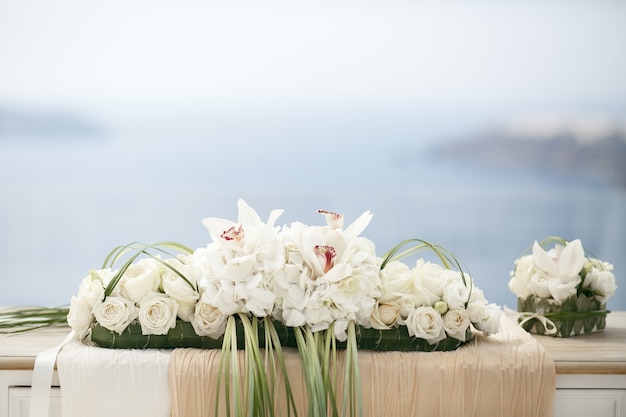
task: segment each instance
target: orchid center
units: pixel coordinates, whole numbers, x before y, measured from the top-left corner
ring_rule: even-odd
[[[334,259],[336,255],[336,252],[334,248],[335,247],[323,245],[317,245],[314,247],[314,251],[318,258],[324,266],[324,273],[327,273],[334,265]]]
[[[243,240],[244,236],[243,228],[240,224],[239,226],[233,226],[222,233],[221,236],[224,239],[228,241],[235,241],[240,242]]]

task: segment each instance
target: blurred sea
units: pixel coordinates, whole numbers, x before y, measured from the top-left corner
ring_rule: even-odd
[[[619,289],[607,307],[626,311],[626,191],[605,182],[522,171],[497,170],[435,160],[429,151],[437,142],[433,136],[384,129],[355,131],[335,126],[322,131],[281,132],[278,125],[260,135],[249,134],[255,127],[240,123],[238,135],[202,131],[166,129],[141,132],[130,129],[94,139],[33,138],[0,141],[0,258],[2,265],[0,305],[66,305],[90,269],[100,267],[111,248],[134,241],[175,240],[195,248],[207,245],[210,239],[200,220],[206,217],[237,218],[236,200],[243,197],[264,219],[274,207],[286,209],[278,224],[288,224],[296,220],[311,224],[323,224],[323,218],[315,212],[318,208],[345,213],[347,223],[367,209],[375,214],[364,234],[374,241],[380,255],[404,239],[419,238],[445,246],[461,259],[489,300],[515,309],[516,299],[507,286],[514,259],[535,241],[554,234],[569,239],[579,238],[596,257],[614,263]]]

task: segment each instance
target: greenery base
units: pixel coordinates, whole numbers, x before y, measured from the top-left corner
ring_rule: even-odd
[[[525,299],[518,299],[518,312],[522,313],[526,312],[539,314],[553,322],[556,328],[556,333],[549,334],[544,325],[538,318],[532,318],[522,324],[522,327],[529,332],[542,335],[549,335],[557,337],[564,337],[577,336],[594,332],[601,331],[606,327],[606,316],[610,311],[606,310],[605,305],[593,298],[583,295],[566,299],[561,305],[557,305],[546,299],[535,297],[529,297]],[[523,316],[519,320],[521,323],[524,319]]]
[[[221,349],[223,338],[215,339],[204,336],[198,336],[189,322],[179,320],[174,328],[165,335],[142,335],[140,323],[131,323],[120,335],[105,328],[96,323],[91,326],[90,339],[98,347],[125,349],[138,349],[159,348],[163,349],[184,348]],[[421,351],[425,352],[436,351],[453,351],[472,339],[471,329],[467,330],[465,343],[451,337],[430,345],[426,340],[409,336],[405,326],[385,330],[369,329],[357,326],[356,336],[358,349],[381,351]],[[282,346],[296,348],[297,344],[293,328],[289,328],[278,322],[273,322]],[[239,344],[238,348],[243,349],[244,334],[241,322],[237,319],[237,337]],[[262,321],[259,325],[259,343],[262,347],[265,342]],[[337,342],[338,348],[345,348],[345,342]]]

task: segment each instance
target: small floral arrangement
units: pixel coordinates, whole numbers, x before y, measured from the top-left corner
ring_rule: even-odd
[[[354,404],[359,392],[357,349],[424,351],[455,349],[473,338],[473,329],[488,335],[499,331],[501,309],[497,305],[488,303],[481,291],[455,258],[443,248],[418,239],[405,240],[381,257],[376,255],[374,243],[361,235],[373,216],[367,211],[345,228],[342,214],[319,210],[327,224],[313,227],[297,222],[281,227],[275,225],[283,210],[273,210],[265,222],[242,200],[238,201],[238,221],[207,217],[202,221],[213,241],[206,246],[195,250],[173,242],[162,242],[152,245],[134,243],[114,249],[99,270],[91,270],[71,300],[68,323],[81,340],[88,339],[102,347],[137,348],[209,347],[222,349],[224,362],[237,366],[232,357],[235,350],[243,348],[252,366],[244,372],[255,394],[236,415],[250,412],[271,415],[263,387],[270,391],[266,358],[276,352],[280,359],[282,346],[295,347],[301,352],[311,403],[311,416],[318,410],[337,409],[330,374],[336,359],[335,349],[342,348],[346,351],[345,404]],[[432,251],[442,264],[419,259],[412,268],[400,261],[421,251]],[[128,253],[132,255],[119,267],[115,267]],[[238,391],[234,388],[235,404],[239,404]]]
[[[569,242],[559,237],[549,237],[540,242],[535,241],[531,249],[515,261],[515,267],[511,274],[509,289],[518,296],[518,310],[521,314],[520,322],[524,328],[532,332],[564,337],[601,330],[605,327],[606,309],[606,300],[615,293],[617,288],[611,264],[586,255],[581,241],[577,239]]]

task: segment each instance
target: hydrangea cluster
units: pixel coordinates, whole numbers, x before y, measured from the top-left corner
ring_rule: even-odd
[[[347,338],[346,331],[350,320],[363,327],[383,330],[405,325],[410,336],[424,339],[433,344],[449,336],[464,341],[471,326],[488,334],[498,332],[501,308],[488,302],[469,276],[420,259],[412,269],[398,261],[389,262],[382,270],[383,259],[376,255],[374,242],[360,235],[372,219],[372,213],[366,212],[345,228],[342,214],[319,210],[327,224],[320,226],[311,226],[297,222],[281,227],[275,225],[283,210],[273,210],[265,223],[244,200],[238,200],[238,222],[216,218],[203,219],[203,223],[209,232],[212,242],[190,253],[166,259],[157,256],[141,258],[126,269],[111,293],[105,297],[105,289],[118,273],[109,269],[93,270],[82,282],[76,296],[72,297],[68,322],[80,338],[85,338],[94,322],[120,335],[130,323],[140,322],[143,334],[166,335],[179,320],[190,322],[198,335],[217,339],[223,334],[229,316],[241,314],[262,318],[269,317],[291,327],[308,327],[314,332],[332,327],[336,338],[341,341]],[[590,270],[600,271],[602,263],[595,263]]]

